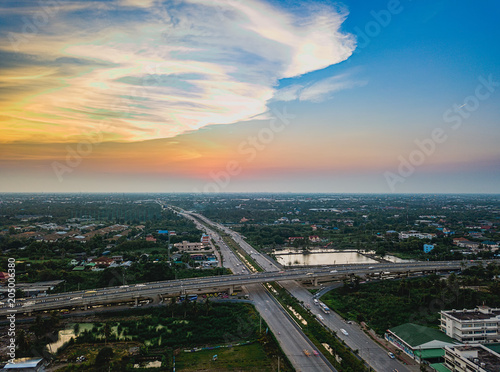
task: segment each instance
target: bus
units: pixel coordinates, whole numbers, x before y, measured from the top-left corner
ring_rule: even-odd
[[[321,309],[324,313],[329,314],[330,312],[330,310],[324,303],[320,302],[319,305]]]
[[[190,295],[186,298],[190,301],[196,301],[198,298],[198,296],[196,295]]]

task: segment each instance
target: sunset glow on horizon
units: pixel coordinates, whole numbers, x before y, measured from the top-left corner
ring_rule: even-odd
[[[107,1],[7,1],[0,6],[0,170],[2,177],[0,192],[149,192],[237,192],[241,191],[344,192],[496,192],[500,189],[500,52],[496,46],[500,33],[495,17],[500,7],[494,0],[481,3],[445,0],[439,2],[377,1],[362,5],[354,2],[257,0]]]

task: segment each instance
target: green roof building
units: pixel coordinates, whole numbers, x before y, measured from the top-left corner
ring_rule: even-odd
[[[443,360],[444,354],[444,347],[458,344],[458,342],[440,331],[436,329],[431,328],[411,323],[408,323],[392,328],[386,331],[385,336],[386,340],[390,342],[412,358],[419,362],[425,360],[431,363],[436,363]]]

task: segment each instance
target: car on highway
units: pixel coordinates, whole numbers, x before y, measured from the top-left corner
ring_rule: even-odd
[[[75,300],[82,299],[82,297],[78,296],[80,297],[74,297],[69,300]]]
[[[306,349],[303,350],[303,351],[305,355],[309,357],[310,355],[309,351]]]
[[[330,273],[336,273],[339,271],[335,270],[331,270]]]
[[[313,351],[314,356],[319,356],[319,355],[318,351],[314,350]]]
[[[136,284],[135,287],[144,287],[147,285],[143,284]]]
[[[388,355],[391,359],[395,359],[395,355],[391,352],[388,352]]]
[[[348,336],[348,332],[344,329],[340,329],[340,330],[344,335]]]
[[[127,285],[123,285],[118,288],[129,288],[129,286]]]

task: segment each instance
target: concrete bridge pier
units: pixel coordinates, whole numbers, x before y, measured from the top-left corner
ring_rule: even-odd
[[[317,286],[318,284],[318,278],[314,278],[312,281],[313,286]]]
[[[228,289],[228,294],[231,295],[234,293],[234,285],[231,285]]]
[[[134,301],[135,299],[135,306],[137,307],[139,303],[139,298],[137,297],[135,297]]]

